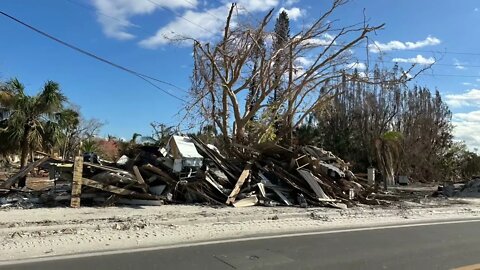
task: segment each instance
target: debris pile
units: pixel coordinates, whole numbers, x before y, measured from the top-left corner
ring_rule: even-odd
[[[205,203],[241,207],[257,205],[272,206],[280,205],[305,207],[310,206],[327,206],[341,208],[351,207],[358,203],[375,205],[387,203],[382,195],[374,193],[375,188],[353,174],[349,169],[349,164],[329,152],[315,146],[300,146],[295,149],[290,149],[271,143],[265,143],[254,147],[235,145],[227,153],[222,153],[214,146],[206,143],[195,137],[172,136],[166,146],[160,149],[149,146],[141,146],[136,156],[123,156],[114,164],[105,164],[93,155],[89,154],[71,161],[58,160],[46,156],[32,163],[0,185],[0,203],[10,202],[22,192],[26,193],[37,202],[44,204],[70,200],[71,206],[76,207],[91,201],[105,205],[120,204],[159,205],[163,203]],[[35,168],[47,164],[49,176],[55,184],[41,191],[32,191],[20,190],[13,187],[21,177],[24,177]]]
[[[434,195],[442,195],[446,197],[459,197],[480,198],[480,178],[474,178],[470,180],[463,183],[446,183],[438,187],[438,189]]]

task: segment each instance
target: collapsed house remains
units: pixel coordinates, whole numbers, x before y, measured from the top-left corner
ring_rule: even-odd
[[[260,144],[254,148],[240,145],[236,145],[227,155],[222,153],[214,146],[203,142],[195,137],[172,136],[165,147],[158,149],[153,147],[141,146],[138,155],[129,157],[124,156],[115,164],[105,164],[97,159],[93,160],[89,157],[78,157],[73,161],[55,159],[47,155],[32,163],[9,178],[0,185],[0,204],[14,203],[22,200],[48,205],[69,200],[72,207],[79,207],[81,203],[99,202],[104,205],[123,204],[158,205],[165,203],[205,203],[240,207],[257,205],[272,206],[280,205],[291,206],[327,206],[341,208],[351,207],[358,203],[367,204],[378,204],[387,203],[382,195],[367,180],[355,176],[349,169],[349,164],[329,152],[315,146],[302,146],[290,149],[271,143]],[[41,165],[48,170],[51,180],[54,184],[36,191],[14,188],[15,183]]]

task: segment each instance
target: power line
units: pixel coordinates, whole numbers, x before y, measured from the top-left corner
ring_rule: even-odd
[[[211,13],[207,8],[204,12],[211,15],[211,16],[216,18],[221,21],[224,21],[225,19],[226,18],[221,18],[212,13]],[[192,2],[188,0],[183,0],[188,3],[194,8],[196,8],[196,5]],[[225,4],[220,2],[221,6]]]
[[[390,63],[407,64],[427,65],[430,65],[430,63],[425,64],[412,62],[408,62],[392,61],[396,58],[391,58],[390,61],[382,60],[378,60],[372,59],[374,60],[359,59],[358,58],[356,62],[353,63],[364,63],[369,62],[386,64]],[[458,67],[467,67],[480,68],[480,65],[457,64],[443,64],[435,62],[436,63],[432,63],[433,65],[433,67],[438,66]]]
[[[418,75],[425,76],[429,76],[436,77],[434,76],[445,77],[456,77],[473,78],[480,78],[480,75],[469,75],[451,74],[434,74],[422,73]]]
[[[0,14],[36,32],[54,41],[72,49],[83,54],[102,62],[124,71],[134,75],[138,77],[147,82],[159,90],[168,95],[181,101],[186,102],[183,98],[177,96],[154,84],[147,79],[148,78],[167,85],[173,86],[179,89],[182,89],[168,82],[158,79],[156,79],[150,76],[137,72],[133,70],[112,62],[80,48],[76,46],[61,40],[51,35],[28,24],[0,10]]]
[[[468,52],[447,51],[429,50],[405,50],[408,51],[426,53],[431,53],[448,54],[466,55],[480,56],[480,53]],[[402,49],[393,49],[397,51],[400,50]]]
[[[439,77],[456,77],[475,78],[480,78],[480,75],[472,75],[452,74],[438,74],[432,73],[432,74],[423,72],[425,73],[421,73],[417,75],[420,76],[429,76],[434,77],[438,76]],[[396,62],[391,62],[375,60],[371,62],[378,63],[386,64],[390,63],[393,64]],[[441,64],[434,63],[432,67],[434,67],[438,65],[447,66],[455,66],[457,65]],[[354,62],[357,63],[362,63],[362,61],[357,61],[359,62]],[[409,63],[405,63],[403,64],[407,64]],[[413,64],[415,63],[410,63]]]
[[[214,35],[218,34],[216,33],[215,33],[206,28],[201,25],[190,20],[181,15],[177,14],[179,13],[177,12],[172,9],[166,7],[152,0],[145,0],[165,10],[167,10],[174,14],[177,17],[186,21],[195,26],[196,26],[201,29]]]

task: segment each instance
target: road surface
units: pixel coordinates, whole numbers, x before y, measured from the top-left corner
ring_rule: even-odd
[[[329,231],[284,237],[265,237],[255,240],[190,246],[167,249],[149,250],[94,256],[47,260],[0,266],[0,270],[7,269],[27,270],[34,269],[66,269],[70,270],[117,269],[190,269],[342,269],[449,269],[480,263],[480,220],[455,223],[441,223],[411,226],[400,225],[373,229],[361,229]]]

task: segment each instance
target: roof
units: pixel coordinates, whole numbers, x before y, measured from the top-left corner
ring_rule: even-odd
[[[173,139],[175,143],[176,144],[180,154],[183,158],[204,158],[198,152],[191,138],[187,137],[173,135],[171,139]]]

